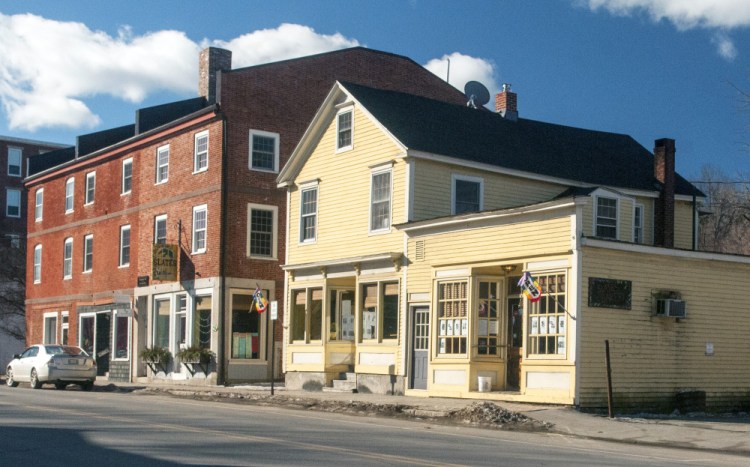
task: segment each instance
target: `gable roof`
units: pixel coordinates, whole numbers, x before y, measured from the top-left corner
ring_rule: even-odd
[[[653,154],[628,135],[582,129],[521,118],[514,122],[486,109],[475,109],[393,91],[387,91],[350,83],[340,84],[397,139],[410,150],[445,156],[524,172],[574,181],[597,186],[605,186],[658,192],[660,185],[653,173]],[[703,193],[676,173],[674,194],[703,196]]]

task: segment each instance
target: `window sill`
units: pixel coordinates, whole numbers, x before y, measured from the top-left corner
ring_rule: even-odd
[[[206,168],[208,167],[197,170],[195,170],[191,173],[194,175],[207,172],[208,168]]]
[[[74,210],[66,210],[65,213],[65,215],[68,215],[74,213]]]
[[[82,274],[91,274],[92,272],[92,270],[86,270],[82,271]]]
[[[202,249],[202,250],[193,251],[192,250],[191,255],[197,255],[204,254],[206,253],[206,249]]]
[[[64,276],[63,279],[64,281],[71,280],[72,280],[72,275],[68,276]]]
[[[126,263],[128,264],[120,265],[119,264],[118,269],[126,269],[130,267],[130,263]]]
[[[261,168],[254,167],[250,166],[249,170],[253,171],[266,173],[273,174],[278,174],[278,170],[273,169]]]
[[[127,196],[131,194],[131,191],[126,191],[128,192],[124,192],[119,195],[122,197]]]
[[[278,261],[278,258],[275,256],[264,256],[250,255],[246,255],[246,259],[257,260],[274,261]]]
[[[155,185],[163,185],[167,183],[168,181],[168,179],[166,179],[161,181],[155,182]]]
[[[337,154],[347,152],[353,150],[353,145],[349,145],[351,146],[346,146],[341,148],[337,148],[335,152],[335,154]]]

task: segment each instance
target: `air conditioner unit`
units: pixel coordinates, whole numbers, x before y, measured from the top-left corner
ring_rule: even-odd
[[[658,316],[668,317],[685,318],[686,316],[686,305],[683,300],[675,299],[657,299],[655,313]]]

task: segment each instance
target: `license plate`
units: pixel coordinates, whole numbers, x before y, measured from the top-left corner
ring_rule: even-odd
[[[77,365],[79,364],[79,360],[74,358],[70,358],[72,359],[68,359],[67,363],[71,365]]]

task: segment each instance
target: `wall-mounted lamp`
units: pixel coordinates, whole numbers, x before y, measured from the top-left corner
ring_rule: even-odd
[[[502,268],[504,270],[506,274],[508,274],[515,270],[516,266],[514,265],[503,265]]]

